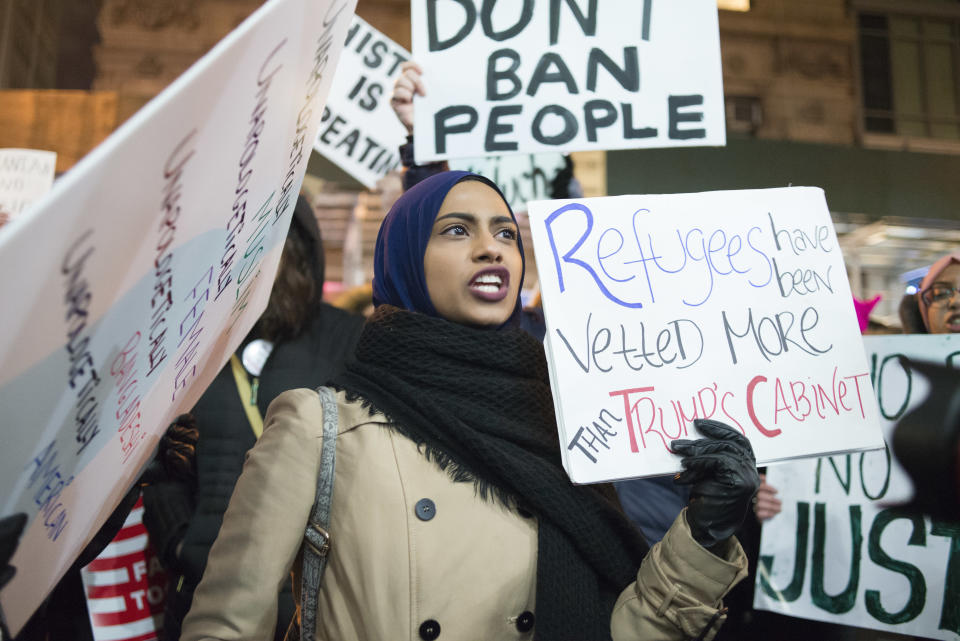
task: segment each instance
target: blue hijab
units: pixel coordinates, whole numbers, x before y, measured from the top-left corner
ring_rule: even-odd
[[[464,171],[446,171],[427,178],[404,193],[395,203],[385,218],[378,233],[374,258],[373,301],[375,306],[386,304],[435,317],[439,316],[429,296],[424,272],[424,257],[436,217],[443,202],[450,190],[462,180],[476,180],[490,186],[506,202],[501,191],[492,181],[480,175]],[[519,324],[522,311],[519,290],[513,313],[502,327],[514,327]],[[521,290],[525,268],[522,243],[518,233],[517,242],[521,257],[523,269],[520,280]],[[515,224],[516,218],[507,202],[507,208]]]

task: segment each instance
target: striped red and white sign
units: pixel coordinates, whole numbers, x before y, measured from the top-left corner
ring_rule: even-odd
[[[162,616],[167,577],[149,541],[146,529],[142,522],[143,506],[140,498],[118,534],[97,558],[82,570],[82,574],[95,641],[151,641],[157,639],[162,626]]]

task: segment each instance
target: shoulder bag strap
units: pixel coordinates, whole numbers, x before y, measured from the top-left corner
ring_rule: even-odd
[[[330,548],[330,535],[328,531],[334,479],[336,444],[338,428],[338,416],[336,399],[333,391],[327,387],[319,387],[317,391],[323,409],[323,429],[321,459],[318,475],[315,501],[305,533],[301,586],[300,621],[300,641],[315,641],[318,595]]]

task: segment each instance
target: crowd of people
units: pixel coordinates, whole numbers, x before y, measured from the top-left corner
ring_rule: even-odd
[[[405,192],[389,210],[377,238],[372,286],[340,302],[349,312],[323,302],[324,248],[313,210],[302,196],[297,205],[267,309],[193,409],[171,424],[141,482],[149,537],[169,574],[162,638],[187,640],[297,638],[374,640],[531,638],[547,640],[769,639],[770,623],[754,616],[750,607],[761,521],[776,517],[782,507],[741,432],[715,420],[695,420],[701,438],[671,444],[683,471],[675,476],[587,486],[572,485],[563,469],[543,346],[544,322],[539,308],[520,305],[526,265],[517,219],[497,185],[481,175],[413,164],[412,135],[403,148]],[[960,333],[960,252],[934,262],[916,293],[905,296],[900,308],[905,332]],[[421,69],[406,62],[394,89],[391,105],[412,134],[414,97],[427,91]],[[38,639],[58,636],[35,617],[19,638]],[[553,185],[554,198],[577,194],[570,171]],[[776,638],[810,636],[800,624]]]

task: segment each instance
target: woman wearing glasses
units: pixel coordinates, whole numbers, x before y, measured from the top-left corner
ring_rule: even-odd
[[[927,331],[932,334],[956,333],[960,332],[960,252],[944,256],[934,263],[922,281],[918,297],[919,310]]]

